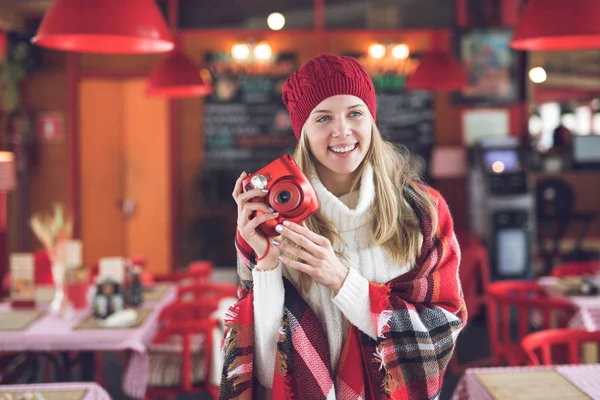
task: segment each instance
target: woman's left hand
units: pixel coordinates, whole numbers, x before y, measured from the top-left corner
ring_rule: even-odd
[[[279,247],[281,251],[294,255],[305,262],[295,261],[284,255],[280,255],[280,260],[291,268],[307,274],[312,277],[315,281],[327,287],[336,294],[341,288],[345,280],[348,273],[348,268],[339,260],[334,251],[330,241],[326,238],[311,231],[304,226],[288,221],[284,221],[282,225],[278,225],[276,229],[280,234],[300,246],[300,248],[296,247],[291,244],[281,242],[276,240],[272,241],[275,246]]]

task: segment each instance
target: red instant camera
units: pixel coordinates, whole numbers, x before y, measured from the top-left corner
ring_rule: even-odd
[[[259,225],[259,229],[268,237],[279,236],[274,227],[285,220],[299,223],[318,210],[319,204],[317,196],[311,184],[291,156],[286,154],[273,161],[258,171],[244,179],[242,183],[244,192],[254,189],[265,189],[269,192],[267,196],[255,198],[251,201],[263,202],[279,213],[277,218],[267,221]],[[257,210],[252,216],[255,217],[265,213]]]

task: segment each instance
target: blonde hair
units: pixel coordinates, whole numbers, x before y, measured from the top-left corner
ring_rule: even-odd
[[[408,186],[417,197],[417,201],[425,206],[434,220],[432,232],[436,231],[437,221],[434,201],[420,184],[421,180],[415,166],[414,158],[404,146],[397,146],[384,139],[373,122],[372,127],[371,144],[364,159],[355,172],[352,180],[351,191],[356,189],[365,168],[370,163],[373,168],[373,174],[375,195],[373,209],[374,215],[372,229],[375,244],[384,248],[392,259],[400,265],[409,265],[413,266],[421,250],[423,238],[419,219],[410,203],[405,197],[405,190]],[[332,223],[319,210],[304,221],[311,231],[327,238],[333,243],[342,240]],[[294,159],[306,176],[311,177],[313,165],[316,161],[311,153],[306,133],[304,128],[293,155]],[[313,280],[309,275],[301,273],[298,279],[300,290],[306,294]],[[345,259],[342,253],[336,252],[339,257]]]

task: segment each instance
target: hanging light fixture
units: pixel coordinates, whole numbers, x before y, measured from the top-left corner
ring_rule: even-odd
[[[433,39],[432,50],[427,53],[420,61],[416,71],[407,80],[406,88],[411,90],[450,91],[460,90],[468,85],[468,79],[466,71],[460,61],[443,46],[442,34],[437,32]]]
[[[172,50],[175,46],[166,23],[159,9],[153,0],[96,0],[92,1],[72,0],[54,0],[50,7],[46,12],[37,33],[31,41],[37,45],[60,50],[90,53],[127,54],[160,53]]]
[[[518,22],[510,46],[516,49],[536,51],[573,50],[600,49],[600,0],[578,0],[574,1],[558,0],[529,0]]]
[[[148,76],[148,84],[146,90],[146,94],[151,96],[174,97],[182,97],[205,96],[212,93],[212,87],[203,80],[197,67],[190,59],[177,48],[168,54],[153,68]]]

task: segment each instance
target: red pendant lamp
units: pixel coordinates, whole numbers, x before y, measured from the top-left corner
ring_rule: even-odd
[[[411,90],[450,91],[460,90],[468,85],[468,76],[463,66],[457,58],[448,50],[443,45],[443,38],[441,33],[436,32],[433,39],[432,50],[427,53],[420,61],[416,71],[407,79],[406,89]]]
[[[529,0],[516,26],[510,47],[521,50],[546,51],[600,49],[600,0]]]
[[[146,90],[146,94],[151,96],[172,97],[184,97],[205,96],[212,93],[212,87],[204,82],[201,76],[198,68],[184,53],[177,48],[168,54],[153,68],[148,76],[148,84]]]
[[[50,7],[46,12],[37,33],[32,42],[40,46],[61,50],[89,53],[128,54],[159,53],[169,51],[174,48],[173,40],[166,23],[159,9],[153,0],[54,0]]]

